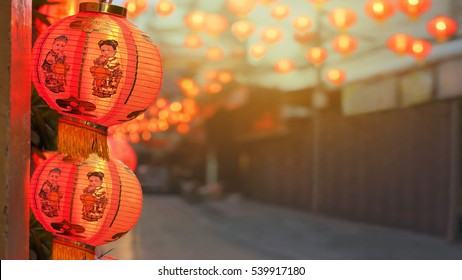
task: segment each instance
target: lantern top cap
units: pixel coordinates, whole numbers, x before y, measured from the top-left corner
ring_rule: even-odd
[[[90,2],[84,2],[79,5],[79,12],[100,12],[105,13],[126,17],[127,13],[127,9],[123,7],[112,5],[112,0],[110,0],[109,3],[105,3],[101,0],[100,3]]]

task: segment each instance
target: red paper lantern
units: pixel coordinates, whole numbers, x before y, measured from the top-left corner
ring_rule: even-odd
[[[288,59],[281,59],[275,63],[273,67],[276,72],[283,74],[289,73],[291,71],[295,68],[295,63]]]
[[[246,16],[248,13],[252,11],[256,4],[256,0],[227,0],[226,3],[228,10],[233,13],[239,16]]]
[[[264,44],[260,43],[257,42],[257,43],[252,44],[249,49],[249,54],[253,57],[257,59],[261,59],[266,53],[267,52],[267,48]]]
[[[349,54],[355,51],[357,47],[357,39],[352,36],[346,34],[342,34],[334,38],[332,45],[333,49],[339,53],[345,55]]]
[[[224,16],[217,14],[207,14],[205,17],[204,25],[204,29],[203,31],[208,34],[213,36],[217,36],[220,35],[227,30],[228,26],[228,20]]]
[[[135,151],[131,145],[126,141],[121,140],[116,138],[112,136],[109,136],[108,139],[109,150],[111,159],[115,160],[115,159],[119,160],[129,167],[133,171],[135,171],[137,166],[137,156]]]
[[[314,47],[310,49],[309,49],[306,54],[306,59],[311,62],[317,66],[318,66],[324,62],[327,58],[327,52],[324,48],[318,47]]]
[[[408,54],[419,60],[426,58],[431,52],[432,50],[432,46],[428,41],[420,39],[414,39],[411,43],[408,50]]]
[[[289,15],[291,11],[289,7],[289,6],[282,4],[274,6],[271,10],[271,15],[274,19],[281,20],[285,18]]]
[[[185,47],[192,49],[197,49],[203,46],[203,41],[199,34],[193,33],[188,35],[187,35],[184,40],[184,43]]]
[[[387,41],[387,47],[394,52],[400,55],[404,55],[408,52],[409,47],[413,40],[413,37],[407,34],[399,33],[390,37]]]
[[[329,70],[326,74],[326,76],[329,82],[330,82],[337,85],[341,84],[345,81],[346,77],[346,72],[343,70],[334,68],[336,69],[334,69]]]
[[[162,78],[162,64],[159,50],[150,38],[125,18],[126,8],[103,3],[81,3],[79,14],[65,18],[53,25],[39,36],[34,45],[32,79],[38,93],[50,107],[64,116],[60,121],[58,132],[58,150],[65,155],[77,153],[76,157],[85,157],[94,152],[103,157],[108,158],[106,141],[107,127],[131,120],[146,110],[160,92]]]
[[[415,19],[421,15],[429,10],[431,6],[431,0],[398,0],[398,6],[401,11],[406,14],[410,17]]]
[[[292,24],[296,31],[301,32],[305,32],[309,30],[311,28],[312,24],[311,18],[307,16],[298,16],[293,20]]]
[[[350,27],[356,22],[357,18],[356,14],[353,10],[346,8],[337,8],[329,12],[329,13],[328,17],[331,24],[341,30],[345,30]]]
[[[368,0],[365,6],[365,10],[367,15],[377,21],[382,22],[384,21],[393,15],[395,11],[394,6],[391,0]]]
[[[447,40],[450,36],[454,35],[457,31],[458,26],[456,21],[449,17],[443,16],[437,16],[429,21],[427,25],[427,32],[437,38],[438,41],[442,42]]]
[[[279,41],[283,38],[283,30],[277,27],[274,26],[270,26],[263,29],[260,35],[260,39],[269,44],[273,44]]]
[[[231,30],[234,36],[241,40],[243,40],[247,38],[255,32],[255,26],[253,22],[246,20],[240,20],[232,24]]]
[[[170,15],[174,12],[175,8],[175,4],[171,2],[168,0],[160,0],[156,5],[155,9],[156,9],[157,14],[161,15],[162,16],[168,16]]]
[[[47,231],[55,235],[58,242],[53,245],[53,259],[70,258],[59,254],[66,254],[71,252],[61,247],[61,243],[77,245],[79,241],[90,246],[96,246],[114,241],[125,235],[136,223],[140,215],[142,207],[142,191],[138,179],[128,167],[119,161],[105,161],[93,154],[83,161],[67,161],[63,155],[57,154],[48,159],[34,171],[30,184],[29,193],[29,205],[34,215]],[[92,257],[84,254],[88,258]]]

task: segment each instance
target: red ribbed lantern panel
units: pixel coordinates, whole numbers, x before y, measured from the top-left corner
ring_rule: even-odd
[[[33,59],[32,80],[39,94],[51,108],[64,115],[85,120],[105,126],[110,126],[133,119],[145,110],[153,102],[161,88],[162,74],[162,67],[160,54],[157,46],[153,44],[150,38],[122,16],[107,13],[83,11],[76,15],[65,18],[53,25],[39,36],[33,48]]]
[[[87,160],[80,162],[66,162],[61,154],[52,156],[36,169],[32,177],[29,192],[29,205],[34,215],[46,230],[57,236],[95,246],[101,245],[118,239],[126,234],[136,223],[141,213],[142,205],[142,191],[138,179],[128,167],[119,161],[105,161],[92,154]]]
[[[121,140],[117,139],[112,136],[109,136],[107,140],[108,140],[108,143],[110,155],[112,159],[117,159],[121,161],[125,164],[133,171],[135,171],[137,166],[137,156],[135,151],[131,145],[126,141]]]

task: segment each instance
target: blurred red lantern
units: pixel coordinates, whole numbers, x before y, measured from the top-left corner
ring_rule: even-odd
[[[353,52],[357,49],[357,40],[353,36],[345,34],[343,34],[334,38],[333,43],[332,41],[332,46],[335,51],[341,54],[345,55],[349,54]]]
[[[57,154],[48,159],[34,171],[30,184],[29,193],[29,205],[34,215],[44,228],[55,236],[52,259],[94,259],[94,246],[100,245],[117,240],[126,234],[136,223],[140,215],[142,207],[142,191],[138,180],[131,170],[119,161],[105,161],[93,154],[83,161],[72,162],[67,160],[63,155]],[[74,247],[71,251],[69,246]]]
[[[305,32],[309,30],[312,26],[312,22],[310,17],[306,16],[298,16],[293,20],[292,24],[296,31],[301,32]]]
[[[412,18],[416,18],[418,17],[429,10],[431,6],[431,0],[398,0],[398,6],[401,11],[407,15]]]
[[[420,39],[414,39],[411,43],[408,50],[408,54],[419,60],[426,58],[431,52],[432,50],[432,46],[428,41]]]
[[[337,85],[341,84],[345,81],[346,77],[346,73],[344,70],[338,69],[332,69],[328,71],[326,75],[328,81],[332,83]]]
[[[273,67],[276,72],[283,74],[288,73],[294,69],[295,67],[295,65],[291,60],[287,59],[283,59],[276,62]]]
[[[227,0],[226,3],[228,10],[233,13],[239,16],[245,16],[251,11],[252,11],[256,4],[256,0]]]
[[[255,32],[255,25],[251,21],[245,20],[240,20],[232,24],[231,30],[234,36],[239,39],[243,40],[247,38]]]
[[[280,28],[272,26],[269,26],[262,30],[260,37],[264,42],[271,44],[273,44],[279,41],[283,38],[283,32]]]
[[[259,59],[263,57],[266,53],[267,51],[267,47],[263,44],[259,43],[255,43],[251,45],[249,49],[249,54],[253,57],[257,59]]]
[[[113,136],[108,136],[108,142],[110,155],[112,160],[116,159],[122,161],[128,167],[133,171],[135,171],[137,166],[137,158],[136,153],[132,146],[126,141],[118,139]]]
[[[215,61],[220,60],[224,58],[224,53],[222,49],[220,47],[216,46],[212,46],[208,48],[207,47],[205,55],[206,57],[206,58],[212,61]]]
[[[186,26],[192,30],[197,31],[199,31],[203,29],[205,21],[206,14],[204,12],[196,11],[186,15],[184,19]]]
[[[81,3],[79,14],[64,19],[53,25],[39,36],[34,44],[32,78],[36,90],[51,108],[63,115],[59,122],[58,135],[58,152],[75,157],[86,157],[93,152],[104,158],[108,158],[106,138],[107,127],[131,120],[138,116],[153,102],[160,90],[162,79],[162,64],[159,50],[150,38],[125,18],[126,8],[103,3]]]
[[[271,15],[274,19],[281,20],[285,18],[289,15],[291,11],[289,7],[289,6],[281,4],[274,6],[271,10]]]
[[[413,40],[413,37],[407,34],[400,33],[392,36],[387,40],[387,47],[394,52],[400,55],[404,55],[407,54],[409,48]]]
[[[184,38],[184,43],[185,47],[192,49],[196,49],[202,47],[203,43],[203,41],[201,37],[197,34],[196,33],[192,33],[192,34],[187,35],[185,39]]]
[[[327,52],[324,48],[318,47],[312,47],[314,48],[310,48],[306,53],[306,59],[317,66],[318,66],[324,62],[327,58]]]
[[[171,2],[168,0],[160,0],[156,5],[155,9],[157,13],[158,14],[162,16],[166,16],[170,15],[174,12],[175,8],[175,4]]]
[[[350,27],[355,23],[356,23],[357,17],[355,11],[352,10],[347,8],[340,8],[342,7],[334,9],[335,10],[330,11],[328,17],[331,24],[339,29],[343,31]]]
[[[125,3],[124,7],[127,9],[127,14],[130,18],[134,18],[146,11],[148,7],[148,4],[146,0],[127,0]]]
[[[442,42],[447,40],[450,36],[454,35],[457,31],[458,26],[456,21],[449,17],[443,16],[437,16],[429,21],[427,25],[427,29],[428,33],[437,38],[438,41]]]
[[[215,36],[217,36],[221,34],[225,31],[226,31],[228,27],[228,23],[227,18],[223,16],[218,14],[207,14],[204,21],[204,29],[203,31],[210,35]]]
[[[394,14],[395,10],[394,6],[391,0],[368,0],[365,6],[365,10],[367,15],[377,21],[382,22],[384,21],[390,17]]]

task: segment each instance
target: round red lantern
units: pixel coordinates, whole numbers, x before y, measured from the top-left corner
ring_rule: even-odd
[[[115,160],[116,159],[122,161],[128,167],[133,171],[135,171],[137,166],[137,158],[136,153],[132,146],[126,141],[121,140],[113,136],[109,136],[108,139],[109,150],[111,159]]]
[[[318,47],[312,47],[314,48],[310,48],[306,53],[306,59],[311,62],[317,66],[318,66],[324,62],[327,58],[327,52],[324,48]]]
[[[284,74],[288,73],[294,69],[295,67],[295,63],[288,59],[282,59],[278,61],[273,65],[274,70],[279,73]]]
[[[56,237],[53,247],[53,259],[76,259],[88,258],[93,259],[92,253],[85,250],[69,250],[66,245],[78,246],[78,244],[92,247],[100,245],[117,240],[126,234],[136,223],[140,215],[142,207],[142,191],[138,179],[128,167],[119,161],[105,161],[93,154],[83,161],[68,161],[63,155],[57,154],[48,159],[35,170],[30,183],[29,194],[29,205],[34,215],[47,231],[51,232]],[[66,255],[71,253],[76,255]]]
[[[187,35],[184,40],[184,43],[185,47],[192,49],[197,49],[203,46],[203,41],[199,34],[193,33],[188,35]]]
[[[398,0],[398,6],[401,11],[406,14],[410,17],[415,19],[421,15],[429,10],[431,6],[431,0]]]
[[[437,16],[429,21],[427,25],[427,32],[437,38],[438,41],[443,42],[447,40],[450,36],[454,35],[457,31],[458,26],[456,21],[449,17],[443,16]]]
[[[289,7],[289,6],[282,4],[274,6],[271,10],[271,15],[274,19],[281,20],[285,18],[289,15],[291,11]]]
[[[411,43],[408,50],[408,54],[419,60],[423,59],[428,56],[431,52],[432,50],[432,46],[428,41],[420,39],[414,39]]]
[[[261,59],[266,53],[267,52],[267,48],[264,44],[260,43],[257,42],[257,43],[252,44],[249,49],[249,54],[253,57],[257,59]]]
[[[343,34],[334,38],[332,45],[333,49],[339,53],[345,55],[349,54],[355,51],[357,47],[357,40],[353,36],[345,34]]]
[[[156,9],[157,14],[158,14],[161,16],[168,16],[172,14],[174,12],[175,8],[175,4],[171,2],[168,0],[160,0],[156,5],[155,9]]]
[[[328,17],[331,24],[339,29],[343,31],[350,27],[356,22],[357,18],[356,14],[353,10],[346,8],[344,8],[340,7],[335,9],[330,12],[329,13]]]
[[[125,18],[127,9],[104,3],[82,3],[78,14],[63,19],[50,27],[37,38],[33,48],[33,57],[32,80],[38,93],[50,107],[64,116],[60,121],[58,131],[58,152],[76,157],[85,157],[94,152],[104,158],[108,158],[106,138],[107,134],[107,127],[134,119],[148,108],[160,91],[162,79],[162,64],[159,50],[149,37]]]
[[[413,41],[413,37],[407,34],[399,33],[390,37],[387,41],[387,48],[400,55],[402,55],[406,54],[412,41]]]
[[[252,22],[248,20],[240,20],[232,24],[231,30],[234,36],[241,40],[243,40],[247,38],[255,32],[255,24]]]
[[[393,15],[395,11],[394,6],[391,0],[368,0],[366,4],[365,5],[365,11],[368,16],[377,21],[382,22],[384,21]]]
[[[337,85],[342,84],[345,80],[346,76],[346,72],[344,70],[335,68],[336,69],[330,69],[326,74],[326,76],[329,82],[330,82]]]
[[[265,28],[264,28],[260,34],[260,38],[265,42],[269,44],[273,44],[279,41],[283,38],[283,30],[282,30],[279,28],[274,26],[270,26]]]
[[[208,34],[213,36],[217,36],[220,35],[227,30],[228,26],[228,20],[224,16],[217,14],[208,14],[205,16],[204,25],[204,29],[203,31]]]
[[[184,20],[187,27],[191,29],[191,30],[198,31],[202,30],[204,26],[206,14],[204,12],[196,11],[195,12],[189,13],[189,14],[185,16]]]
[[[312,24],[311,18],[307,16],[298,16],[293,20],[292,24],[295,30],[299,32],[305,32],[309,30],[311,28]]]
[[[226,3],[228,10],[233,13],[239,16],[246,16],[248,13],[252,11],[256,4],[256,0],[227,0]]]

